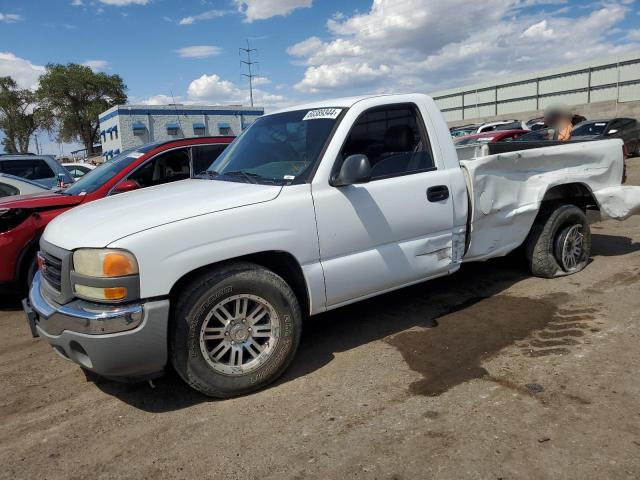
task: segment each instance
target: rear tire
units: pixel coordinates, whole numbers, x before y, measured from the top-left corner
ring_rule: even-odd
[[[541,212],[529,235],[526,244],[526,251],[530,270],[533,275],[544,278],[550,278],[577,273],[585,268],[589,261],[591,246],[591,233],[585,213],[575,205],[561,205],[550,211]]]
[[[301,329],[301,312],[297,299],[288,284],[273,272],[251,263],[240,262],[225,265],[196,277],[181,290],[172,313],[170,340],[171,361],[177,373],[191,387],[208,396],[224,398],[245,394],[261,388],[272,382],[284,372],[292,360],[299,344]]]

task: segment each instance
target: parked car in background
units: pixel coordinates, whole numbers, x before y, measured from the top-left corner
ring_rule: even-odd
[[[502,120],[498,121],[485,123],[478,127],[476,133],[480,133],[489,132],[497,130],[512,130],[516,129],[521,130],[528,130],[526,123],[518,120]]]
[[[457,147],[480,143],[494,143],[514,140],[529,132],[529,130],[517,129],[519,130],[495,130],[495,131],[465,136],[454,139],[454,145]]]
[[[75,181],[68,171],[51,156],[44,155],[40,156],[29,154],[23,155],[4,155],[0,157],[0,172],[30,180],[42,185],[47,188],[54,188],[58,183],[59,179],[63,180],[65,184],[70,184]]]
[[[480,125],[478,124],[472,124],[460,127],[455,127],[450,129],[450,133],[453,138],[465,136],[472,134],[477,133],[477,130]]]
[[[640,156],[640,125],[637,120],[630,118],[615,118],[611,119],[586,121],[579,124],[572,130],[571,138],[575,140],[589,140],[615,138],[619,138],[623,140],[624,144],[624,151],[627,156]]]
[[[153,143],[124,152],[96,168],[66,189],[37,194],[0,199],[0,286],[12,290],[19,289],[29,284],[36,270],[36,255],[40,237],[46,226],[52,219],[71,208],[111,195],[137,189],[181,180],[203,171],[213,162],[233,139],[233,137],[199,137]]]
[[[23,195],[47,191],[48,189],[35,182],[11,175],[0,173],[0,198],[10,196]]]
[[[71,175],[76,180],[82,177],[89,172],[95,168],[95,165],[87,163],[74,162],[76,163],[63,163],[62,165]]]

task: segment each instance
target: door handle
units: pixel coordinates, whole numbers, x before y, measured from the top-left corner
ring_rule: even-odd
[[[449,191],[447,186],[443,185],[439,185],[437,186],[429,187],[427,190],[427,197],[428,201],[433,202],[438,202],[449,198]]]

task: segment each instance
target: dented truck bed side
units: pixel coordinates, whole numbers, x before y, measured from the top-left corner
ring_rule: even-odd
[[[605,140],[593,142],[568,144],[480,157],[460,162],[467,179],[471,209],[469,246],[464,261],[482,260],[505,255],[524,242],[539,211],[542,203],[553,189],[565,185],[579,185],[582,190],[586,189],[599,209],[602,217],[622,220],[640,212],[640,187],[620,186],[624,167],[622,152],[622,142],[618,140]]]

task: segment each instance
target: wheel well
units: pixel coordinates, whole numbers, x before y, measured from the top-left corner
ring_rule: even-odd
[[[266,251],[239,257],[211,264],[201,267],[186,274],[175,283],[170,292],[170,298],[173,300],[184,284],[188,282],[193,277],[201,274],[205,271],[222,264],[237,261],[244,261],[254,263],[272,271],[284,279],[292,289],[298,300],[302,312],[310,313],[310,303],[305,278],[300,265],[293,255],[289,253],[280,251]]]
[[[21,282],[26,281],[27,275],[27,271],[29,267],[31,258],[37,253],[39,248],[39,244],[40,236],[38,235],[28,242],[21,252],[17,260],[16,265],[16,271],[15,278]]]
[[[547,191],[542,199],[541,210],[546,206],[552,205],[570,199],[571,203],[586,211],[588,209],[599,210],[597,202],[590,190],[587,186],[581,183],[570,183],[552,187]]]

